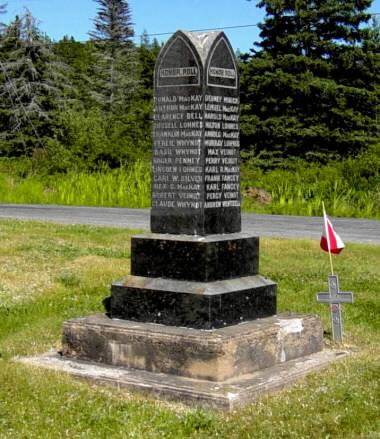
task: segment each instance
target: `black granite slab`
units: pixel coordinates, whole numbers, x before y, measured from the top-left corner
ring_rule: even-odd
[[[157,234],[133,236],[131,240],[132,255],[131,260],[131,274],[136,276],[155,277],[160,277],[173,279],[208,282],[258,274],[259,264],[259,238],[247,234],[239,233],[240,234],[210,235],[205,237],[180,235]]]
[[[130,276],[124,280],[112,284],[110,297],[105,304],[110,317],[142,322],[160,323],[166,325],[183,326],[201,329],[219,328],[259,318],[271,316],[276,314],[276,284],[257,275],[228,280],[211,282],[193,282],[134,276]]]
[[[162,49],[157,61],[155,71],[155,108],[151,229],[155,233],[162,233],[200,235],[241,232],[240,199],[239,147],[239,81],[237,63],[232,48],[223,32],[191,33],[177,31]]]
[[[174,234],[181,233],[191,235],[197,235],[204,236],[210,234],[216,234],[237,233],[241,231],[241,216],[240,207],[229,207],[231,208],[212,209],[208,209],[207,212],[191,212],[183,210],[181,212],[177,211],[173,213],[167,210],[153,208],[151,212],[150,228],[153,233],[161,233]]]

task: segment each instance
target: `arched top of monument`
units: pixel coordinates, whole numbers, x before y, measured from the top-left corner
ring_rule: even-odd
[[[217,40],[222,37],[225,36],[223,32],[216,31],[206,32],[193,32],[179,31],[174,35],[178,34],[182,34],[186,36],[192,43],[194,47],[198,53],[201,59],[203,66],[207,65],[206,64],[207,58],[209,54],[212,47]]]
[[[155,83],[157,88],[192,86],[201,86],[203,74],[203,62],[197,47],[189,35],[181,31],[177,31],[168,41],[161,50],[156,64],[155,73]]]
[[[224,47],[229,51],[234,63],[236,64],[234,52],[227,37],[224,32],[217,31],[201,32],[190,32],[179,30],[166,42],[159,55],[159,60],[158,64],[168,55],[170,55],[170,51],[173,50],[179,41],[183,44],[189,47],[190,51],[194,51],[198,56],[203,67],[205,67],[209,57],[215,47],[219,45],[220,41],[224,43]]]
[[[238,68],[234,52],[228,39],[224,33],[219,31],[203,32],[188,32],[179,30],[171,37],[162,49],[157,60],[155,71],[155,84],[157,88],[168,88],[189,86],[192,87],[201,87],[205,84],[211,87],[216,87],[238,90]]]
[[[238,67],[235,55],[229,40],[223,32],[219,32],[215,39],[213,41],[207,52],[207,58],[205,62],[205,70],[207,78],[207,86],[234,90],[238,90],[239,78]]]

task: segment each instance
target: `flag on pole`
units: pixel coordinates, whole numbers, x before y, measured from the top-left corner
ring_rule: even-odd
[[[325,209],[324,212],[324,223],[322,235],[320,243],[320,246],[324,251],[335,254],[339,254],[345,246],[340,236],[336,233],[330,220],[327,216]]]

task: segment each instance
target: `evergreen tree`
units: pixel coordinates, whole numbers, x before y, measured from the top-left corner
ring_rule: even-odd
[[[6,28],[5,24],[1,22],[1,15],[6,13],[6,4],[0,4],[0,157],[2,152],[5,148],[4,147],[4,143],[6,135],[5,134],[5,125],[6,115],[3,106],[4,106],[5,92],[4,87],[5,81],[3,63],[4,52],[3,45],[3,38]]]
[[[378,97],[379,71],[379,59],[372,46],[366,43],[369,37],[369,30],[365,25],[371,16],[366,12],[372,0],[263,0],[257,5],[266,10],[266,20],[260,25],[262,41],[256,45],[258,49],[253,51],[253,56],[242,65],[242,142],[245,148],[256,152],[269,151],[274,155],[287,156],[319,157],[323,155],[346,155],[359,152],[376,139],[376,124],[375,105]]]
[[[149,153],[151,146],[151,130],[146,131],[146,127],[150,125],[149,100],[143,100],[139,78],[140,71],[138,51],[133,42],[132,38],[134,34],[131,19],[131,13],[128,2],[124,0],[95,0],[99,5],[97,17],[94,22],[95,28],[90,35],[96,50],[96,57],[93,75],[94,90],[93,94],[103,114],[104,121],[103,125],[109,147],[105,147],[102,153],[97,158],[98,163],[107,165],[111,167],[117,167]]]
[[[97,16],[94,21],[95,28],[90,34],[91,39],[95,42],[98,57],[96,62],[95,73],[96,81],[94,93],[97,100],[106,112],[117,113],[130,104],[133,96],[137,89],[138,82],[137,77],[137,59],[135,47],[132,39],[134,35],[133,26],[131,20],[131,12],[127,0],[95,0],[99,6]]]
[[[153,81],[155,65],[158,55],[160,51],[161,47],[156,38],[151,43],[146,30],[144,31],[141,37],[141,41],[138,50],[140,71],[139,76],[141,84],[141,90],[142,94],[150,99],[153,97]]]
[[[135,103],[133,107],[133,115],[137,123],[139,142],[141,148],[145,153],[150,154],[153,142],[152,135],[152,126],[154,77],[155,64],[161,47],[156,38],[151,42],[146,31],[144,31],[141,37],[140,45],[138,49],[139,79],[140,83],[139,92],[136,97]]]
[[[379,51],[380,47],[380,17],[378,16],[374,16],[372,20],[372,24],[370,28],[368,33],[368,37],[365,42],[366,46],[369,44],[370,45],[369,49],[375,51],[373,52]]]
[[[53,46],[54,53],[63,63],[69,67],[68,74],[68,78],[73,90],[76,103],[79,108],[89,109],[95,106],[96,102],[91,91],[92,87],[94,70],[94,66],[96,63],[96,56],[93,42],[87,42],[83,43],[77,41],[72,37],[65,36]]]
[[[95,0],[99,5],[98,14],[94,21],[95,30],[90,33],[91,38],[96,41],[105,41],[114,43],[117,48],[116,43],[125,43],[128,45],[132,45],[131,40],[134,35],[133,24],[131,20],[131,12],[127,1],[123,0]]]
[[[65,95],[66,83],[66,67],[54,57],[51,48],[51,43],[38,29],[35,18],[27,11],[22,18],[17,17],[8,27],[3,38],[2,51],[2,68],[4,80],[2,91],[3,96],[2,107],[3,121],[6,125],[8,149],[1,153],[14,156],[23,155],[30,155],[37,149],[44,148],[46,138],[51,137],[54,116],[56,111],[62,108]]]

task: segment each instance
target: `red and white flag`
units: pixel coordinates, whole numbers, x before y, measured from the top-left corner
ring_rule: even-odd
[[[340,236],[336,233],[330,220],[327,216],[324,209],[324,223],[322,235],[320,243],[320,246],[324,251],[333,253],[338,255],[342,251],[345,246]]]

